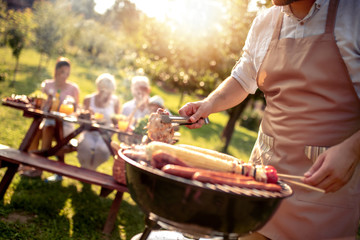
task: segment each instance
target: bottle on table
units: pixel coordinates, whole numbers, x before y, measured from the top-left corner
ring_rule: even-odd
[[[59,90],[55,93],[55,97],[54,95],[52,101],[51,111],[59,111],[60,105],[60,90]]]

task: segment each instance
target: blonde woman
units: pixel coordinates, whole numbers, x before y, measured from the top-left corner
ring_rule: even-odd
[[[108,73],[102,73],[96,80],[97,92],[91,94],[85,97],[83,104],[85,110],[88,110],[94,114],[101,117],[101,123],[109,126],[117,123],[112,121],[112,115],[120,113],[120,103],[118,97],[114,95],[116,85],[114,76]],[[94,170],[103,163],[108,160],[111,154],[106,144],[98,131],[85,131],[79,138],[79,143],[77,153],[78,159],[82,167]]]

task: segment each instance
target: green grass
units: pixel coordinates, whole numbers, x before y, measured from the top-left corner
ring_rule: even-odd
[[[3,202],[0,206],[0,239],[101,239],[105,238],[101,232],[114,196],[114,192],[107,198],[99,198],[100,187],[95,186],[83,188],[83,183],[65,177],[61,184],[47,184],[39,179],[32,179],[22,178],[17,174],[5,195]],[[4,81],[0,81],[0,97],[4,98],[13,94],[30,94],[39,88],[42,81],[47,78],[51,78],[56,59],[52,59],[38,72],[39,55],[32,49],[24,49],[20,59],[20,67],[13,87],[9,87],[15,62],[9,48],[0,48],[0,73],[6,73],[8,78]],[[121,78],[122,74],[112,69],[103,69],[92,66],[85,62],[77,62],[76,59],[71,59],[72,65],[70,80],[78,84],[81,90],[80,100],[95,90],[95,79],[101,72],[109,72],[115,75],[118,86],[117,93],[123,100],[127,100],[128,94],[126,87],[128,83],[126,79]],[[189,144],[211,149],[221,150],[223,143],[219,136],[228,119],[227,115],[223,113],[210,115],[211,124],[195,130],[190,130],[185,127],[180,128],[181,137],[179,143]],[[144,231],[144,216],[131,198],[129,194],[125,193],[117,219],[114,231],[106,239],[130,239],[136,234]],[[2,106],[0,106],[0,143],[16,148],[19,146],[32,120],[24,117],[21,111]],[[229,153],[242,159],[247,160],[256,137],[256,133],[241,127],[237,126],[234,133],[229,149]],[[167,108],[175,114],[178,109],[180,95],[166,92],[153,84],[152,89],[152,95],[158,94],[164,98]],[[114,159],[110,158],[107,162],[100,166],[98,171],[111,174]],[[66,163],[79,166],[75,152],[66,156]],[[24,223],[20,221],[8,221],[13,214],[17,216],[24,216],[28,221]],[[185,96],[184,102],[195,100],[189,96]],[[6,169],[0,169],[0,177],[2,178]],[[42,177],[44,178],[52,174],[44,172]]]

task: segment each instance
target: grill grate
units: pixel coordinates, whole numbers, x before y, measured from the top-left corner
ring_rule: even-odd
[[[286,184],[279,180],[278,183],[283,189],[279,192],[249,188],[239,187],[226,185],[206,183],[199,182],[201,181],[187,179],[169,174],[162,171],[142,162],[142,166],[147,170],[157,175],[178,181],[187,184],[193,185],[199,187],[218,191],[228,193],[252,197],[273,198],[282,198],[287,197],[292,195],[292,191],[290,187]]]

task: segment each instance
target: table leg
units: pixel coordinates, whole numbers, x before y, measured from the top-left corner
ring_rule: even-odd
[[[100,192],[100,196],[102,197],[106,197],[114,190],[106,188],[102,187]]]
[[[33,121],[28,130],[19,148],[19,150],[23,151],[27,151],[31,144],[31,142],[36,134],[43,119],[43,117],[35,117]]]
[[[0,199],[3,199],[4,196],[6,191],[8,188],[15,174],[16,173],[19,166],[18,164],[8,163],[8,167],[3,178],[2,179],[0,183]]]
[[[114,227],[115,221],[121,204],[123,193],[124,192],[117,191],[116,195],[109,212],[105,225],[103,231],[103,233],[108,234],[110,234]]]
[[[73,138],[75,137],[83,131],[85,127],[86,126],[82,125],[80,127],[75,130],[67,136],[59,141],[53,148],[46,150],[38,152],[36,153],[43,156],[52,156],[54,155],[64,146]]]
[[[60,144],[64,146],[68,143],[66,142],[63,143],[64,139],[63,127],[63,123],[62,120],[56,119],[55,132],[55,138],[58,146],[58,144]],[[57,151],[56,155],[59,162],[63,162],[64,164],[65,160],[64,153],[58,152]],[[61,149],[60,147],[59,150]]]

